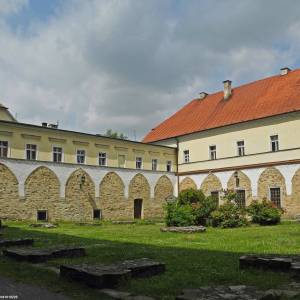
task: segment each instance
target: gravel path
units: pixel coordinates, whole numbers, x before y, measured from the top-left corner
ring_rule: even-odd
[[[6,278],[0,277],[0,300],[5,299],[31,300],[71,300],[71,299],[61,294],[48,291],[48,290],[31,285],[27,284],[20,283]]]

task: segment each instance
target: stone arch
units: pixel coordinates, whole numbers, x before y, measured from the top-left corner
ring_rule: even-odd
[[[142,218],[147,218],[151,216],[149,216],[150,196],[150,186],[147,180],[144,175],[143,175],[139,173],[134,176],[130,182],[129,187],[129,197],[128,195],[129,204],[132,208],[132,212],[131,217],[134,217],[134,201],[137,199],[142,199]]]
[[[292,192],[291,201],[288,201],[288,203],[286,203],[286,208],[288,215],[292,216],[293,217],[300,214],[300,169],[298,169],[295,173],[292,179]]]
[[[279,170],[274,167],[269,167],[262,172],[258,180],[258,199],[261,200],[266,199],[270,199],[270,188],[275,187],[279,187],[281,190],[281,204],[283,208],[285,205],[286,195],[287,197],[285,179],[284,177]]]
[[[102,213],[102,217],[105,219],[124,219],[128,218],[128,210],[126,210],[126,206],[127,202],[124,197],[125,193],[125,186],[121,178],[117,173],[113,172],[108,172],[104,177],[101,182],[99,186],[100,206]]]
[[[158,180],[154,188],[154,199],[151,203],[150,211],[152,218],[162,218],[164,215],[164,207],[163,207],[166,202],[167,197],[168,198],[174,194],[174,190],[173,185],[170,179],[165,175],[162,175]]]
[[[245,190],[246,202],[246,206],[247,206],[251,203],[252,199],[252,192],[251,181],[249,177],[246,174],[239,170],[240,171],[236,171],[238,176],[239,181],[239,185],[237,188],[236,183],[235,173],[233,173],[227,183],[227,189],[230,190],[242,189]]]
[[[27,177],[24,185],[25,189],[25,206],[26,210],[27,218],[31,220],[36,220],[38,210],[47,210],[48,220],[51,221],[56,219],[55,212],[55,204],[59,201],[60,195],[60,183],[55,173],[47,167],[41,166],[32,171],[32,173]]]
[[[69,177],[67,181],[65,189],[66,209],[63,213],[63,218],[73,221],[78,221],[83,222],[93,220],[93,209],[97,208],[95,200],[95,186],[93,181],[88,173],[81,168],[79,168],[72,173]]]
[[[182,191],[188,189],[197,189],[197,186],[193,179],[190,178],[190,177],[186,177],[180,182],[179,187],[179,191]]]
[[[19,202],[18,181],[14,173],[5,165],[0,163],[0,219],[3,219],[7,218],[12,219],[19,219],[21,212],[21,203]]]
[[[222,190],[222,186],[221,182],[218,177],[214,174],[210,173],[204,180],[201,185],[200,189],[202,190],[204,194],[208,196],[210,195],[212,191],[220,191]]]

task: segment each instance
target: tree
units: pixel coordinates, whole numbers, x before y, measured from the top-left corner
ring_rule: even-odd
[[[127,140],[128,138],[127,136],[122,133],[117,133],[119,132],[114,131],[111,129],[107,129],[106,134],[105,132],[105,136],[113,138],[119,138],[117,139]]]

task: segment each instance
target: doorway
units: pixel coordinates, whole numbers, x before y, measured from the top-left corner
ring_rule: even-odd
[[[142,217],[142,212],[143,200],[141,199],[135,199],[134,202],[134,219],[141,219]]]

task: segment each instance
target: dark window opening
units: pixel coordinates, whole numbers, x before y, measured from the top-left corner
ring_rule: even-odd
[[[93,212],[93,218],[95,219],[99,219],[100,221],[101,217],[101,210],[99,209],[94,209]]]
[[[238,206],[241,207],[245,207],[246,205],[246,197],[245,190],[237,190],[236,192],[237,198],[236,198]]]
[[[219,192],[217,191],[212,191],[211,194],[212,199],[218,202],[219,200]]]
[[[47,221],[48,217],[47,219],[47,211],[45,210],[41,210],[37,211],[37,221]]]
[[[281,206],[281,193],[280,188],[270,188],[270,199],[276,206],[280,208]]]

